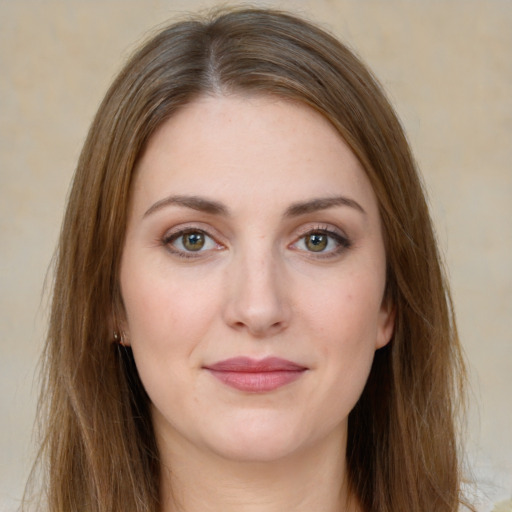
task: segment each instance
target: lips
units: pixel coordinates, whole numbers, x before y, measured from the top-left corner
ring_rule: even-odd
[[[257,360],[245,357],[237,357],[215,363],[204,367],[213,376],[223,383],[233,388],[243,391],[255,393],[269,392],[291,383],[301,377],[308,368],[291,361],[279,358],[273,357]]]

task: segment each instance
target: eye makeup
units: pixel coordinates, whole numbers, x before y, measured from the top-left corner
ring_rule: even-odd
[[[160,242],[169,252],[181,258],[197,259],[208,255],[215,251],[223,250],[226,247],[220,243],[205,229],[192,225],[171,230],[165,233]]]
[[[320,259],[327,259],[332,257],[336,257],[351,247],[352,243],[347,236],[327,225],[318,225],[300,234],[299,239],[289,246],[294,250],[305,252],[309,256]]]
[[[219,251],[226,248],[211,231],[201,226],[192,224],[184,226],[179,226],[166,232],[160,241],[160,245],[164,246],[170,253],[180,258],[191,259],[204,258],[211,255],[213,251]],[[335,258],[351,247],[352,243],[348,237],[340,231],[327,224],[313,226],[309,225],[299,230],[299,234],[295,237],[295,241],[286,248],[303,253],[309,257],[317,259],[324,259]]]

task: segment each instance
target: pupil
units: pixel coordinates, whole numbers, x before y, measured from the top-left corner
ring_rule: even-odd
[[[308,237],[306,244],[311,251],[318,252],[322,251],[326,248],[327,244],[327,236],[320,234],[313,234]]]
[[[185,248],[191,251],[197,251],[203,248],[205,241],[203,233],[190,233],[185,235],[183,243]]]

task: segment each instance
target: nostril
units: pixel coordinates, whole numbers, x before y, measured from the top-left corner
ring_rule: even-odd
[[[241,322],[237,322],[237,329],[241,330],[243,329],[248,331],[252,336],[257,337],[261,337],[272,336],[282,331],[286,326],[286,322],[282,321],[268,322],[258,322],[254,321],[247,323]]]

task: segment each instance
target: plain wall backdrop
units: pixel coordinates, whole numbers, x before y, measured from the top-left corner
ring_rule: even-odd
[[[495,502],[512,498],[512,37],[512,0],[292,0],[251,3],[260,6],[277,6],[307,15],[348,43],[370,65],[389,94],[405,126],[425,180],[438,233],[452,283],[460,333],[470,366],[472,390],[468,434],[469,459],[477,482],[481,511],[491,511]],[[16,510],[35,451],[31,438],[38,390],[37,365],[46,326],[47,302],[42,290],[45,276],[55,247],[68,188],[87,129],[108,85],[128,55],[153,27],[182,16],[186,12],[220,4],[214,1],[184,0],[0,0],[0,414],[0,510]]]

